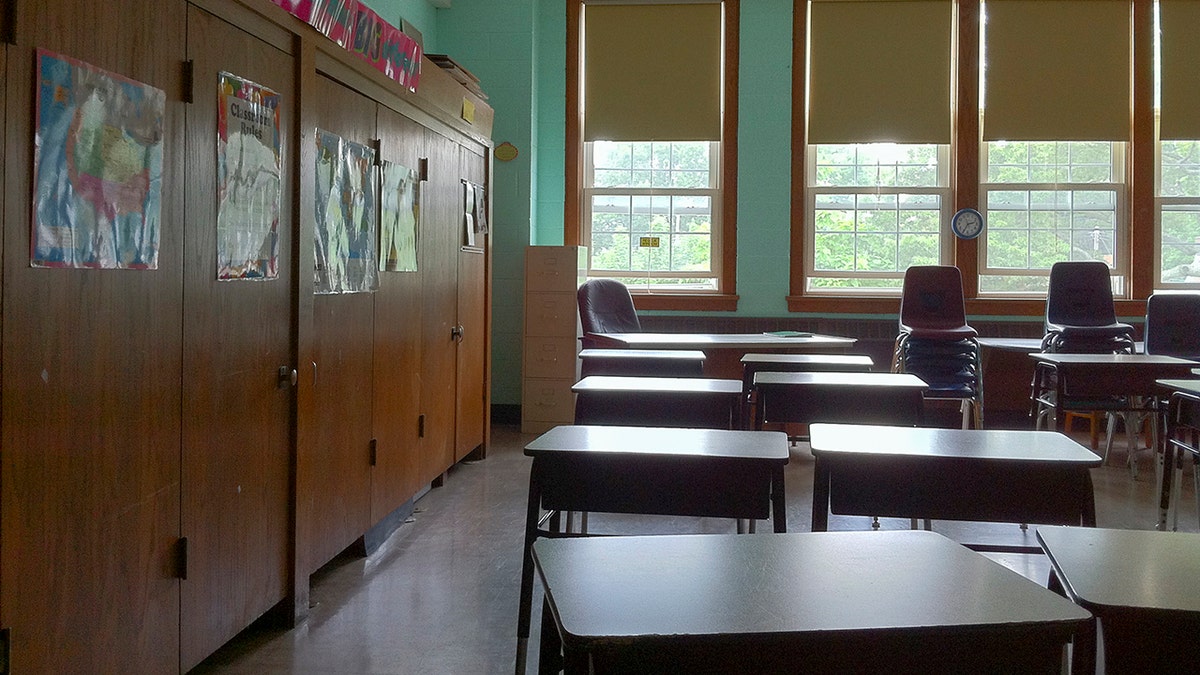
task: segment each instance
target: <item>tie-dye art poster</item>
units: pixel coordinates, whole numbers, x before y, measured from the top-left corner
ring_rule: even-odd
[[[315,260],[315,294],[374,292],[378,287],[378,278],[376,246],[376,222],[373,168],[376,154],[373,149],[346,140],[333,133],[318,129],[315,134],[317,147],[314,248]]]
[[[117,269],[157,269],[160,240],[165,96],[163,91],[55,53],[39,49],[34,179],[34,212],[31,242],[31,266],[38,267]]]

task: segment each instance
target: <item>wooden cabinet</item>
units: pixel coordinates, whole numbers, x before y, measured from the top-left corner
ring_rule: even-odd
[[[586,248],[574,246],[531,246],[526,249],[524,338],[522,370],[522,432],[527,433],[541,433],[556,425],[572,423],[574,418],[574,397],[570,388],[578,379],[578,352],[580,331],[576,295],[577,288],[583,280]]]
[[[181,63],[185,60],[186,4],[180,0],[97,3],[88,0],[6,1],[13,23],[0,84],[5,102],[3,247],[0,453],[0,626],[11,630],[10,664],[23,673],[120,672],[134,665],[143,672],[169,672],[179,668],[179,585],[177,559],[180,519],[185,156],[182,150],[185,111]],[[36,48],[46,48],[166,91],[158,268],[154,270],[47,269],[30,267],[35,128]]]
[[[309,575],[417,496],[469,452],[487,449],[490,253],[487,235],[463,246],[464,181],[489,185],[491,108],[427,61],[418,93],[409,92],[267,0],[134,0],[105,4],[82,0],[8,0],[0,16],[0,276],[0,629],[9,629],[10,661],[23,672],[187,671],[272,607],[307,613]],[[48,269],[30,267],[38,101],[37,49],[45,49],[164,91],[162,186],[157,270]],[[417,272],[382,272],[376,292],[314,296],[313,279],[318,127],[376,150],[379,158],[424,171]],[[228,283],[216,279],[218,74],[225,71],[280,93],[282,152],[277,279]],[[124,118],[103,126],[105,139],[119,139]],[[475,122],[460,119],[464,97],[475,103]]]
[[[201,9],[188,8],[188,55],[193,63],[195,95],[187,114],[186,153],[189,158],[186,201],[184,281],[183,380],[182,515],[181,533],[188,543],[188,575],[181,583],[180,667],[188,670],[289,594],[290,504],[292,449],[292,322],[295,263],[291,256],[293,211],[289,199],[280,200],[277,278],[265,281],[217,281],[217,224],[217,87],[222,71],[250,80],[277,92],[283,101],[294,101],[291,55]],[[283,129],[295,123],[295,108],[286,104],[279,109]],[[281,195],[291,194],[295,184],[289,172],[280,176]]]

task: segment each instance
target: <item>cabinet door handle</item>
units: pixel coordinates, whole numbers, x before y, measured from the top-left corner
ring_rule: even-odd
[[[290,368],[287,366],[280,366],[278,370],[278,387],[282,388],[290,384],[293,387],[297,385],[298,381],[298,373],[296,369]]]
[[[452,327],[451,332],[451,337],[455,342],[460,343],[463,341],[465,331],[463,325],[457,325]]]

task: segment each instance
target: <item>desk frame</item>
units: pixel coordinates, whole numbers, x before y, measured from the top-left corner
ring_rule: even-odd
[[[558,426],[526,446],[525,454],[533,458],[526,513],[518,625],[517,673],[523,675],[531,619],[534,570],[531,545],[540,537],[559,537],[557,518],[551,518],[549,530],[539,528],[542,508],[554,514],[571,511],[728,518],[753,520],[771,518],[775,533],[786,532],[786,504],[784,488],[784,468],[788,461],[788,441],[782,432],[614,427]],[[574,434],[585,434],[591,429],[612,433],[609,437],[631,439],[641,432],[686,443],[702,438],[718,441],[723,438],[744,441],[751,438],[764,449],[753,455],[738,456],[711,451],[661,447],[656,453],[637,449],[632,443],[600,448],[551,447],[561,438],[563,445],[581,444]]]
[[[1054,432],[992,430],[914,429],[903,427],[868,427],[857,425],[814,425],[812,452],[816,457],[811,530],[828,531],[829,514],[998,522],[1064,524],[1095,527],[1096,522],[1093,486],[1089,469],[1100,465],[1101,459],[1080,445],[1079,459],[1063,462],[1036,458],[972,456],[967,441],[985,438],[980,434],[990,434],[994,438],[1012,438],[1012,444],[1049,438],[1022,435]],[[904,450],[890,451],[881,446],[905,433],[947,440],[946,445],[967,448],[953,455]],[[838,434],[841,427],[853,431],[861,429],[879,438],[861,452],[848,450],[827,439],[824,434]],[[1037,547],[1009,547],[967,545],[977,550],[1037,552]],[[1058,433],[1063,443],[1077,444]]]

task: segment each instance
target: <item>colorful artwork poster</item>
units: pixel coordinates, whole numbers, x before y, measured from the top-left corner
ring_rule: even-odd
[[[357,0],[271,0],[276,4],[313,27],[328,38],[365,61],[394,81],[415,92],[418,86],[421,72],[422,50],[420,44],[397,27],[386,21],[364,3]]]
[[[31,242],[31,266],[38,267],[114,269],[157,269],[160,242],[165,93],[161,90],[46,50],[38,50],[38,80],[34,172],[34,209]]]
[[[417,272],[417,237],[419,218],[419,175],[416,171],[395,163],[385,161],[383,165],[382,178],[380,242],[380,271]]]
[[[314,244],[315,254],[314,287],[317,294],[374,292],[378,287],[375,199],[372,174],[375,160],[374,149],[348,141],[333,133],[318,129],[316,133],[316,190]]]
[[[217,170],[218,190],[217,227],[217,279],[222,280],[270,280],[278,277],[278,232],[281,192],[280,96],[270,89],[223,71],[219,77]]]

